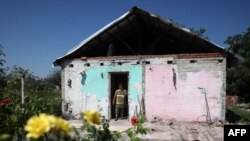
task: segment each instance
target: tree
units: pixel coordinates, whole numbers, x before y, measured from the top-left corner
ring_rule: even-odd
[[[10,73],[6,74],[5,77],[6,84],[4,89],[3,92],[3,93],[7,93],[9,94],[10,92],[14,94],[14,93],[19,95],[20,94],[21,84],[21,79],[22,75],[25,75],[25,82],[28,82],[25,85],[25,92],[30,93],[36,93],[37,91],[37,85],[39,85],[38,81],[39,79],[39,78],[33,75],[28,69],[24,69],[20,67],[16,66],[15,66],[11,69]]]
[[[55,70],[48,75],[45,79],[48,83],[52,85],[52,87],[57,88],[57,87],[60,88],[61,86],[61,70],[59,69],[57,69]]]
[[[241,34],[237,34],[233,36],[229,36],[225,42],[225,43],[229,45],[229,46],[228,50],[233,52],[239,54],[247,59],[249,59],[250,55],[250,27],[249,27],[246,32],[245,32]]]
[[[4,58],[5,56],[4,51],[3,53],[3,48],[0,43],[0,92],[6,84],[5,77],[5,70],[6,70],[3,66],[5,62]],[[0,95],[1,97],[1,92]]]
[[[2,45],[0,43],[0,73],[3,73],[4,71],[3,65],[5,62],[6,61],[2,58],[5,57],[5,54],[4,54]]]
[[[209,40],[208,36],[204,35],[206,31],[206,29],[202,27],[198,29],[190,28],[190,31],[197,35],[198,36],[199,36],[205,39]]]
[[[225,43],[229,45],[228,51],[239,54],[240,55],[245,58],[245,62],[233,68],[227,69],[227,94],[230,95],[235,95],[239,96],[242,102],[250,102],[250,86],[249,88],[250,80],[250,26],[245,33],[239,34],[237,34],[233,36],[229,36],[225,42]]]
[[[200,29],[193,28],[189,28],[190,32],[192,32],[192,33],[197,35],[198,36],[203,38],[207,40],[209,40],[209,38],[206,34],[205,36],[206,28],[202,27],[198,28]],[[180,27],[185,28],[186,28],[185,25],[181,24],[177,22],[172,19],[169,19],[170,22]],[[167,18],[162,18],[165,19]]]

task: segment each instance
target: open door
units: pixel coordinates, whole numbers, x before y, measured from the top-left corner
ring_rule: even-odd
[[[114,96],[116,90],[118,89],[119,83],[122,83],[125,90],[126,89],[128,92],[128,79],[129,73],[127,72],[116,72],[114,73],[110,73],[110,109],[109,109],[111,113],[110,114],[111,119],[114,119],[115,117],[115,105],[112,104],[112,103]],[[128,118],[129,114],[128,115],[129,110],[128,112],[129,107],[127,106],[129,106],[128,102],[128,98],[126,95],[124,106],[125,106],[124,109],[124,118]]]

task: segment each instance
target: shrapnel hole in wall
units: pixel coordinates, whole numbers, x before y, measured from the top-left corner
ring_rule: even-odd
[[[73,80],[69,79],[67,81],[68,88],[69,86],[71,89],[72,85],[72,81]]]
[[[75,66],[73,64],[69,64],[69,67],[73,68]]]
[[[167,64],[173,64],[173,61],[167,61]]]
[[[150,61],[144,61],[143,64],[150,64]]]
[[[197,63],[197,60],[190,60],[190,63]]]
[[[176,85],[176,73],[174,68],[172,68],[173,74],[173,84],[176,90],[177,90]]]
[[[90,63],[87,63],[83,65],[89,67],[90,65]]]

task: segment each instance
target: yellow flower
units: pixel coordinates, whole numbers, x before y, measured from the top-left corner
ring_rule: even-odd
[[[72,126],[67,121],[62,119],[62,118],[54,116],[54,115],[39,114],[39,116],[34,116],[29,119],[25,127],[25,131],[27,131],[28,132],[26,136],[28,138],[32,138],[36,139],[40,137],[46,133],[50,132],[51,129],[55,129],[54,128],[64,132],[67,132],[71,130],[72,128]]]
[[[86,110],[88,111],[84,112],[84,119],[90,124],[100,124],[101,122],[100,113],[98,111],[94,110]]]
[[[69,132],[72,128],[69,122],[65,120],[63,120],[63,119],[59,117],[55,117],[54,120],[55,118],[54,123],[54,127],[64,132]]]
[[[37,139],[38,138],[44,134],[50,131],[51,127],[50,121],[47,115],[45,114],[41,114],[38,116],[34,116],[29,119],[25,127],[25,131],[26,131],[29,133],[25,136],[28,138],[33,138]]]

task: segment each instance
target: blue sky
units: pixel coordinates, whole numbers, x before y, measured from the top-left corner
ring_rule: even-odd
[[[120,16],[129,10],[135,5],[154,14],[160,15],[165,18],[173,20],[188,27],[196,28],[203,27],[207,29],[206,35],[214,42],[225,47],[223,43],[228,36],[244,32],[250,25],[250,0],[156,0],[105,0],[97,1],[93,0],[89,1],[79,0],[0,0],[0,43],[4,48],[6,62],[6,66],[10,66],[17,65],[31,70],[36,75],[43,77],[47,75],[53,70],[52,63],[55,59],[65,53],[82,40],[90,35],[102,27]]]

